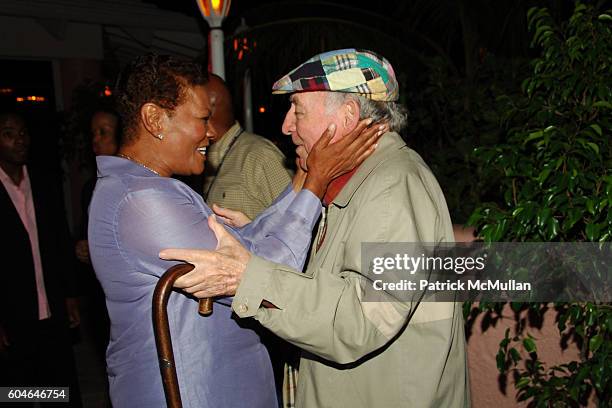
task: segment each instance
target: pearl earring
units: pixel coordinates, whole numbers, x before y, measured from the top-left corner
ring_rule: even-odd
[[[157,135],[156,136],[159,140],[163,140],[163,136],[164,138],[163,134],[160,133]]]

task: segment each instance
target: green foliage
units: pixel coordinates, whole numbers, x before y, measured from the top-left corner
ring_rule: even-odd
[[[498,58],[492,55],[483,55],[482,63],[478,66],[474,78],[469,79],[456,72],[444,59],[436,58],[428,60],[427,76],[421,81],[425,86],[408,95],[407,104],[410,112],[407,132],[409,145],[421,154],[436,176],[444,192],[453,221],[461,223],[466,221],[477,205],[497,183],[484,176],[489,170],[473,160],[472,153],[474,146],[491,146],[503,140],[504,132],[499,125],[505,113],[504,106],[498,102],[498,98],[508,98],[508,95],[518,96],[521,76],[526,72],[527,64],[519,60],[512,61]]]
[[[477,150],[476,155],[499,182],[499,194],[503,199],[503,204],[493,203],[482,206],[472,216],[472,222],[482,226],[480,232],[486,241],[513,240],[538,241],[606,241],[610,239],[612,220],[612,153],[609,139],[612,128],[612,77],[610,73],[612,62],[612,38],[610,23],[593,15],[593,10],[579,4],[568,25],[556,26],[545,9],[531,9],[529,15],[531,28],[535,31],[533,45],[542,47],[542,56],[533,61],[533,74],[523,82],[524,97],[499,99],[506,105],[505,124],[509,129],[509,137],[506,143]]]
[[[504,107],[503,124],[508,133],[506,142],[495,146],[476,149],[475,156],[488,170],[488,182],[498,184],[497,201],[481,205],[472,215],[469,222],[477,227],[485,242],[510,241],[610,241],[612,237],[612,105],[612,12],[600,12],[595,7],[577,2],[572,16],[567,22],[557,23],[545,8],[532,8],[528,13],[529,28],[533,34],[532,46],[540,49],[540,56],[533,60],[531,74],[522,84],[523,96],[497,99]],[[508,331],[500,346],[497,363],[501,372],[513,369],[519,400],[529,400],[531,406],[582,406],[594,393],[600,407],[612,406],[612,310],[608,304],[570,303],[556,305],[559,330],[565,340],[572,339],[581,349],[581,360],[548,368],[538,359],[536,341],[524,332],[525,326],[519,324],[514,337]],[[539,310],[542,305],[518,304],[513,306],[514,311]],[[521,345],[529,355],[529,360],[523,361],[516,345]]]

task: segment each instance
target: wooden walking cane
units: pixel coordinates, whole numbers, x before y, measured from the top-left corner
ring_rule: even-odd
[[[159,362],[167,405],[170,408],[181,408],[182,404],[174,359],[167,312],[167,303],[175,281],[181,276],[192,270],[194,266],[190,264],[178,264],[168,269],[161,277],[155,288],[153,298],[153,323]],[[206,298],[199,301],[199,313],[206,316],[211,314],[213,310],[213,302],[212,298]]]

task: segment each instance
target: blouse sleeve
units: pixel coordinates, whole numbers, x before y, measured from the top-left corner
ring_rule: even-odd
[[[134,259],[150,263],[152,267],[142,269],[142,272],[159,276],[170,266],[175,262],[164,261],[159,259],[158,254],[161,249],[168,248],[190,248],[215,249],[217,242],[214,234],[208,226],[207,217],[211,214],[210,209],[201,203],[196,202],[196,198],[180,191],[168,191],[151,188],[128,193],[120,206],[117,216],[117,234],[116,238],[122,255],[129,264]]]
[[[198,201],[197,196],[180,191],[167,191],[153,188],[130,192],[122,202],[117,216],[117,241],[127,262],[131,259],[146,260],[159,268],[146,268],[145,273],[151,273],[159,276],[173,263],[160,260],[157,255],[162,248],[193,248],[215,250],[217,243],[214,234],[208,226],[207,219],[213,212],[202,202]],[[238,230],[227,228],[248,250],[265,259],[279,263],[283,263],[298,269],[302,269],[310,243],[312,230],[321,210],[320,201],[310,191],[304,190],[296,195],[288,194],[282,195],[285,199],[276,203],[259,217],[246,227]]]
[[[254,254],[271,261],[287,265],[301,271],[305,262],[312,237],[312,232],[321,212],[321,202],[313,193],[305,189],[295,195],[290,184],[288,189],[267,209],[249,224],[238,231]]]

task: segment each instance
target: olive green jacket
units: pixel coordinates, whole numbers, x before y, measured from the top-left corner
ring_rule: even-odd
[[[240,317],[253,317],[272,332],[303,349],[300,365],[296,402],[297,408],[350,407],[469,407],[469,395],[463,318],[459,303],[361,302],[365,286],[369,282],[361,272],[361,242],[453,242],[451,221],[442,192],[432,173],[417,153],[407,147],[398,134],[389,132],[383,136],[375,153],[362,164],[326,211],[327,233],[319,249],[314,245],[309,264],[304,273],[252,256],[231,306]],[[260,307],[262,300],[267,300],[279,309]],[[320,228],[315,244],[322,232]]]

